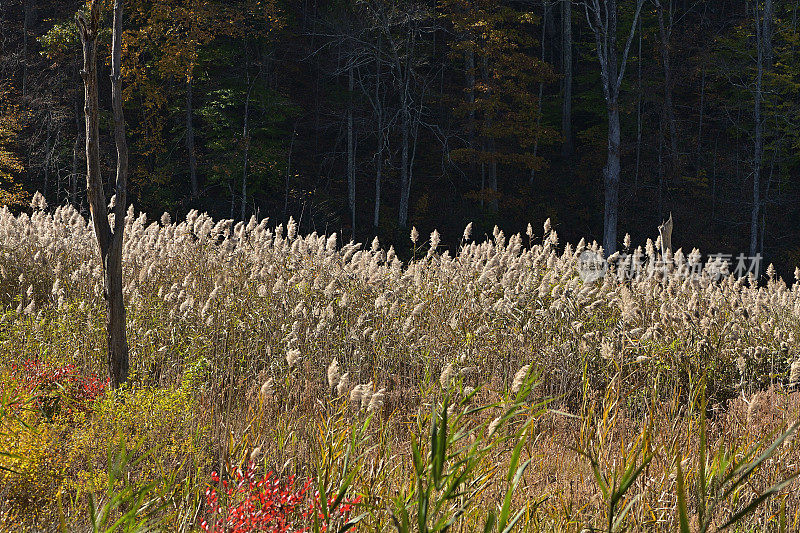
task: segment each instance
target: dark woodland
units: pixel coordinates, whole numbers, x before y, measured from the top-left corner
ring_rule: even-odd
[[[165,211],[177,219],[194,209],[237,220],[268,217],[276,224],[294,217],[303,232],[338,232],[343,239],[370,242],[374,236],[408,256],[412,226],[425,236],[436,227],[449,247],[456,247],[466,224],[473,221],[478,238],[498,226],[509,234],[550,219],[563,241],[598,240],[608,253],[620,248],[627,232],[636,246],[658,235],[656,226],[673,214],[673,247],[710,253],[761,255],[788,279],[800,261],[800,2],[793,0],[529,0],[131,0],[126,2],[122,48],[122,96],[129,149],[128,200],[155,220]],[[0,8],[0,203],[24,211],[38,189],[51,206],[72,202],[87,212],[81,41],[75,21],[82,1],[3,0]],[[98,51],[101,173],[110,197],[116,164],[111,95],[111,1],[102,5]]]

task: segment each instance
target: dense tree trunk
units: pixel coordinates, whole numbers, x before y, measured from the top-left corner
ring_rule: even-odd
[[[23,50],[22,65],[23,69],[22,84],[22,95],[24,98],[27,94],[28,64],[28,35],[30,31],[30,27],[34,24],[35,14],[36,9],[35,0],[23,0]]]
[[[90,3],[88,19],[81,13],[77,19],[83,50],[83,69],[81,73],[84,82],[85,98],[87,181],[87,195],[104,272],[104,296],[107,306],[107,333],[108,351],[107,362],[111,386],[115,388],[126,380],[129,372],[128,348],[122,278],[122,253],[125,223],[128,164],[128,154],[122,105],[120,72],[122,25],[122,0],[114,0],[112,47],[112,64],[111,81],[115,144],[117,149],[117,164],[113,231],[109,221],[99,161],[98,93],[96,56],[100,9],[98,0]]]
[[[542,116],[543,96],[544,82],[540,82],[538,89],[537,114],[536,124],[537,128],[537,136],[534,143],[533,152],[534,158],[537,157],[539,144],[538,131],[540,128]],[[541,62],[545,62],[546,26],[543,22],[541,30],[540,55]],[[561,112],[566,112],[567,104],[566,74],[565,76],[564,105]],[[529,181],[529,185],[533,185],[535,181],[535,170],[533,167],[530,172]],[[544,2],[544,19],[547,19],[549,8],[547,2]],[[562,147],[562,155],[567,156],[565,149],[567,137],[565,132],[565,141]],[[564,127],[564,121],[566,117],[562,115],[562,127]],[[570,90],[571,92],[571,79],[570,81]],[[563,0],[568,2],[571,0]]]
[[[763,77],[765,68],[769,68],[769,62],[772,56],[771,47],[771,36],[772,0],[765,0],[763,8],[759,7],[757,3],[754,7],[757,47],[756,84],[754,98],[754,125],[755,129],[754,140],[753,171],[753,202],[751,210],[750,241],[750,248],[749,252],[751,257],[755,256],[758,251],[759,217],[759,212],[761,204],[760,191],[760,178],[763,153],[763,128],[764,124],[762,119]]]
[[[475,143],[475,110],[474,106],[475,102],[475,59],[474,42],[473,37],[470,37],[470,42],[465,53],[465,66],[466,76],[467,100],[468,107],[467,116],[467,143],[470,150],[474,149]],[[474,155],[470,161],[470,178],[473,178],[476,168]]]
[[[79,168],[81,147],[84,142],[84,131],[85,125],[82,119],[83,113],[81,106],[80,92],[76,90],[75,107],[75,114],[76,126],[75,139],[73,145],[73,154],[72,169],[69,186],[70,188],[70,203],[77,207],[77,185],[79,173]],[[80,66],[78,70],[80,74]]]
[[[192,103],[193,93],[193,81],[189,77],[186,84],[186,144],[190,175],[190,183],[192,198],[197,198],[199,194],[199,188],[196,167],[196,157],[193,118],[193,107]]]
[[[252,87],[255,80],[251,84],[248,79],[248,90],[245,103],[244,112],[243,135],[244,148],[243,161],[243,169],[241,191],[241,201],[240,218],[244,221],[246,216],[247,198],[247,178],[249,150],[250,141],[249,132],[249,106]]]
[[[356,205],[355,160],[354,131],[354,101],[353,97],[354,89],[354,75],[352,61],[348,68],[348,98],[347,121],[347,171],[348,193],[348,204],[350,212],[351,224],[351,238],[355,239],[356,229]]]
[[[562,133],[564,140],[562,147],[562,156],[568,159],[572,157],[574,149],[572,138],[572,95],[573,75],[572,68],[573,54],[572,31],[572,8],[571,4],[572,0],[562,0],[562,56],[563,84],[562,119]],[[541,116],[541,105],[540,103],[539,116]],[[541,83],[540,85],[540,102],[541,100]],[[544,50],[544,44],[541,49]]]
[[[661,0],[656,0],[659,27],[660,45],[664,74],[664,113],[668,124],[670,135],[670,153],[672,164],[672,172],[676,177],[680,172],[680,166],[679,155],[677,145],[677,132],[676,121],[672,97],[672,72],[670,60],[670,43],[673,26],[672,0],[670,1],[669,21],[667,25],[664,20],[664,8]]]
[[[637,67],[638,74],[637,79],[637,127],[636,154],[634,183],[634,191],[638,190],[641,162],[642,134],[642,98],[643,94],[642,79],[642,38],[641,17],[638,22],[639,23],[638,34],[638,44]]]
[[[285,180],[284,203],[284,219],[288,221],[289,192],[290,188],[290,181],[292,165],[292,157],[295,137],[297,130],[297,123],[295,123],[290,141],[287,160],[287,167]]]
[[[605,253],[610,255],[616,251],[619,201],[620,170],[621,166],[620,149],[621,138],[619,110],[615,101],[608,110],[608,123],[607,162],[603,171],[604,175],[605,198],[604,213],[604,236],[603,245]]]
[[[383,152],[385,141],[383,118],[383,108],[380,95],[381,87],[381,62],[378,55],[376,62],[376,77],[374,101],[377,123],[376,127],[378,147],[376,153],[376,159],[375,194],[373,216],[373,227],[376,231],[379,226],[381,198],[383,160]],[[379,34],[377,48],[379,54],[381,47],[381,40]]]
[[[607,107],[608,124],[607,143],[607,161],[603,171],[605,191],[604,230],[603,244],[604,254],[611,255],[617,250],[617,230],[619,203],[619,190],[621,162],[620,146],[621,140],[619,109],[619,94],[633,37],[644,0],[637,0],[635,13],[628,35],[625,47],[621,55],[621,61],[618,65],[617,34],[617,0],[602,0],[602,8],[600,0],[587,0],[585,6],[587,21],[595,36],[597,57],[600,66],[602,86]]]
[[[705,91],[706,69],[704,64],[702,72],[699,118],[698,127],[698,134],[696,148],[696,178],[699,179],[702,165],[702,139],[705,101]]]

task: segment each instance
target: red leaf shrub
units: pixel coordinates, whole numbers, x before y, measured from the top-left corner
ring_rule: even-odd
[[[11,372],[18,386],[26,393],[32,395],[45,418],[52,419],[57,413],[62,412],[68,416],[80,411],[85,412],[89,411],[94,400],[102,394],[109,382],[108,378],[103,380],[93,373],[88,375],[82,375],[74,364],[69,364],[58,366],[43,361],[26,360],[20,365],[11,365]]]
[[[328,527],[320,506],[319,494],[316,490],[313,497],[309,498],[309,490],[313,482],[309,479],[300,487],[296,487],[296,477],[290,476],[283,481],[273,477],[272,471],[257,481],[254,464],[250,462],[246,470],[236,469],[232,482],[221,480],[216,472],[212,472],[212,481],[217,486],[221,485],[222,490],[218,493],[216,488],[211,486],[206,489],[206,517],[200,524],[202,531],[214,533],[248,533],[253,532],[276,533],[304,533],[311,529],[306,525],[316,514],[320,524],[320,531],[326,531]],[[352,510],[361,500],[360,496],[351,500],[343,499],[336,509],[331,509],[336,498],[330,498],[328,502],[330,519],[347,520]]]

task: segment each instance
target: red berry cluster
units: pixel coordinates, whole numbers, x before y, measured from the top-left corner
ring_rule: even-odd
[[[46,362],[31,360],[26,360],[20,365],[12,365],[11,369],[16,381],[25,392],[33,395],[40,410],[50,419],[63,408],[64,414],[71,415],[76,412],[81,411],[85,412],[89,411],[94,400],[102,394],[109,382],[109,378],[103,379],[99,378],[96,374],[82,375],[74,364],[69,364],[58,366]]]
[[[206,502],[206,517],[200,524],[202,531],[214,533],[249,533],[254,532],[277,533],[307,533],[310,527],[300,525],[317,514],[320,521],[320,531],[326,531],[327,527],[319,503],[319,493],[315,491],[314,498],[308,503],[308,494],[312,483],[309,479],[299,489],[295,484],[296,480],[294,476],[290,476],[284,481],[273,477],[271,472],[261,479],[257,481],[254,464],[250,462],[246,470],[237,469],[231,484],[226,480],[221,481],[222,490],[221,494],[226,503],[221,503],[216,487],[208,487],[205,492]],[[336,519],[347,519],[354,506],[362,500],[360,496],[351,500],[343,500],[336,509],[330,509],[329,516]],[[220,486],[220,477],[216,472],[212,472],[212,481],[216,486]],[[332,506],[335,498],[330,498],[328,504]]]

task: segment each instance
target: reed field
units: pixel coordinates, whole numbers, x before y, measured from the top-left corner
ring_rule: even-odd
[[[800,531],[800,444],[793,438],[800,409],[800,282],[788,285],[768,269],[760,281],[727,275],[719,262],[704,262],[698,250],[660,257],[653,242],[626,251],[604,277],[589,283],[579,272],[580,255],[598,244],[562,244],[548,222],[519,235],[473,238],[469,226],[457,251],[444,251],[438,234],[412,232],[413,258],[403,261],[376,240],[368,245],[341,242],[336,235],[299,235],[296,223],[217,221],[193,211],[183,221],[152,220],[129,209],[123,258],[131,375],[123,388],[106,387],[105,313],[101,267],[92,225],[72,207],[48,208],[38,195],[27,214],[0,210],[0,531],[397,531],[401,532],[612,531]]]

